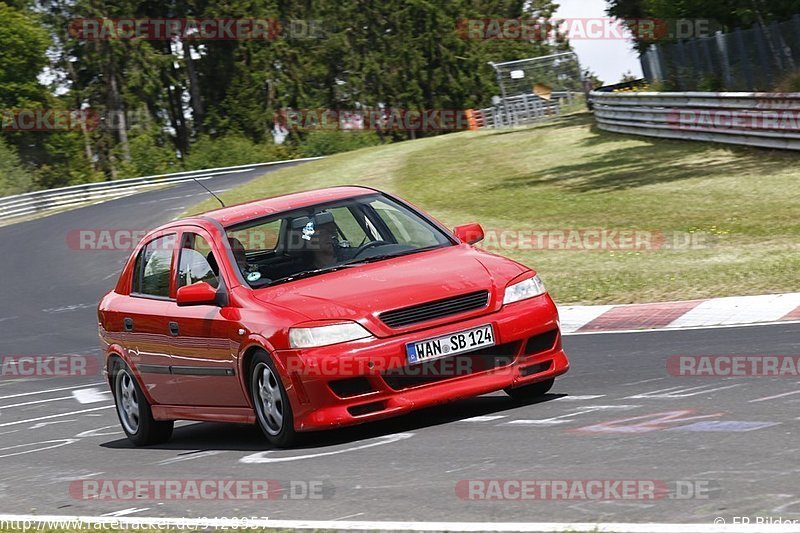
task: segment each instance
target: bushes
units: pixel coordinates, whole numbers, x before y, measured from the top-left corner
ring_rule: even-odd
[[[162,139],[154,132],[144,132],[129,136],[129,143],[130,161],[123,162],[119,167],[118,178],[127,178],[163,174],[182,171],[175,149],[171,147],[171,143]],[[117,159],[121,159],[121,155],[117,149],[115,155]]]
[[[19,158],[14,150],[10,147],[0,137],[0,196],[4,196],[17,194],[25,192],[32,189],[33,184],[33,177],[22,165]]]
[[[381,140],[376,133],[372,132],[329,131],[321,130],[309,132],[300,143],[300,150],[303,156],[308,157],[331,155],[337,153],[381,144]]]
[[[276,145],[269,141],[265,143],[256,143],[238,134],[230,134],[215,138],[204,136],[192,145],[191,151],[184,161],[184,169],[189,170],[230,166],[295,158],[299,155],[290,147],[282,145]]]

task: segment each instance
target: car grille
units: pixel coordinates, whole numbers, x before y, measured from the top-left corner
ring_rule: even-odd
[[[487,306],[489,294],[487,290],[470,293],[385,312],[379,315],[380,319],[388,326],[394,328],[399,328],[418,323],[436,319],[482,308]]]
[[[409,365],[388,370],[382,373],[383,380],[392,389],[397,391],[438,382],[507,366],[513,363],[521,346],[521,341],[514,341],[481,349],[476,351],[438,359],[415,365]]]

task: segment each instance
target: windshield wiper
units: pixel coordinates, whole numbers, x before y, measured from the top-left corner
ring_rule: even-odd
[[[328,267],[303,271],[281,278],[273,280],[268,285],[286,282],[309,277],[346,268],[352,265],[348,264],[344,263]]]

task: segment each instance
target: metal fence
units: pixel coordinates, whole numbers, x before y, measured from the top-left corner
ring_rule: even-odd
[[[478,128],[495,128],[516,126],[541,122],[561,115],[564,109],[576,102],[579,94],[569,91],[560,91],[552,93],[548,100],[534,94],[524,94],[508,98],[491,107],[475,111],[475,117]]]
[[[202,180],[218,176],[246,172],[258,168],[321,159],[321,157],[308,158],[216,168],[142,177],[106,182],[89,183],[10,196],[0,197],[0,220],[23,216],[45,211],[65,208],[81,204],[118,198],[139,192],[148,188],[187,181],[195,179]]]
[[[500,96],[493,97],[493,106],[476,112],[477,127],[504,127],[535,123],[560,115],[564,103],[572,103],[574,96],[584,91],[584,84],[582,72],[577,56],[573,51],[555,54],[510,61],[489,63],[496,73]]]
[[[645,78],[652,82],[661,82],[669,90],[686,90],[767,91],[776,90],[786,75],[796,71],[800,65],[800,15],[795,15],[791,20],[762,25],[758,24],[749,29],[737,29],[728,33],[718,32],[714,35],[675,42],[654,44],[640,57]]]
[[[592,92],[590,96],[594,106],[594,112],[597,124],[600,129],[613,132],[667,138],[716,142],[770,148],[800,150],[800,93],[753,93],[665,92],[614,93]]]

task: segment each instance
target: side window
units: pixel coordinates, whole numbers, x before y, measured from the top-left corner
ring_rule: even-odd
[[[145,295],[165,297],[169,297],[170,281],[170,275],[172,264],[172,257],[176,235],[170,234],[151,241],[141,250],[135,264],[132,292]]]
[[[196,233],[184,233],[182,247],[180,253],[178,276],[178,287],[189,285],[199,282],[206,282],[216,289],[219,285],[218,276],[218,265],[210,246],[206,239]]]

